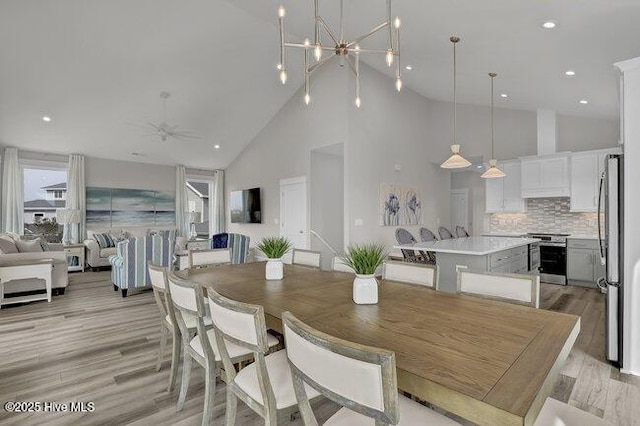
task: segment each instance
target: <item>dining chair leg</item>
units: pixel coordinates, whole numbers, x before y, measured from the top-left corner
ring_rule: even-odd
[[[216,370],[206,367],[205,370],[205,386],[204,407],[202,425],[206,426],[212,423],[213,419],[214,405],[214,400],[216,388],[216,380],[217,374]]]
[[[161,365],[164,358],[164,354],[166,346],[168,335],[168,330],[163,323],[162,325],[161,323],[161,334],[160,345],[157,362],[156,365],[156,371],[160,371]]]
[[[237,407],[237,396],[228,389],[227,388],[226,397],[226,407],[225,422],[226,426],[235,426],[236,421]]]
[[[169,384],[168,389],[169,393],[173,391],[177,379],[178,369],[180,361],[180,353],[181,355],[180,346],[180,340],[178,337],[179,332],[174,331],[172,334],[172,352],[171,367]]]
[[[185,348],[183,352],[183,370],[181,386],[177,406],[177,411],[181,411],[183,409],[186,398],[187,391],[189,386],[191,366],[192,362],[192,358]]]

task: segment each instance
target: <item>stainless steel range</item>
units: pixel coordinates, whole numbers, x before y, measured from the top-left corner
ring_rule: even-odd
[[[563,285],[567,284],[566,276],[567,262],[567,238],[569,234],[531,233],[526,235],[531,238],[536,238],[541,240],[539,244],[540,248],[540,281],[550,283]]]

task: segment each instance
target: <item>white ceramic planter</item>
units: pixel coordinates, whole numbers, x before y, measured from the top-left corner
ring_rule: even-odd
[[[265,274],[267,280],[281,280],[283,277],[283,264],[282,259],[268,259],[265,268]]]
[[[353,284],[353,301],[357,304],[378,304],[378,283],[374,275],[362,275],[356,274]]]

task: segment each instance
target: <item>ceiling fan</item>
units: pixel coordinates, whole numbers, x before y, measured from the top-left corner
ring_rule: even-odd
[[[166,122],[166,100],[170,97],[170,93],[163,90],[160,94],[163,104],[163,121],[157,124],[152,122],[147,122],[145,125],[136,125],[148,131],[149,132],[142,135],[147,136],[160,137],[161,141],[166,141],[170,138],[177,139],[197,139],[202,138],[194,132],[186,130],[179,130],[177,124],[171,125]]]

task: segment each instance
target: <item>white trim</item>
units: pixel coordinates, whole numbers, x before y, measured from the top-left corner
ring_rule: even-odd
[[[622,72],[627,72],[636,68],[640,68],[640,57],[636,57],[628,60],[618,62],[613,64],[615,68]]]
[[[40,160],[20,158],[18,161],[21,169],[35,169],[44,170],[67,171],[68,169],[68,162],[64,162],[49,160]]]
[[[306,186],[307,180],[306,176],[300,176],[298,177],[288,178],[282,179],[281,178],[279,182],[280,186],[287,185],[301,184],[305,184]]]

